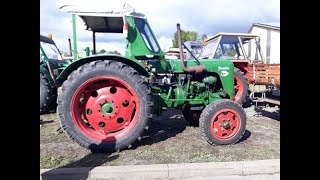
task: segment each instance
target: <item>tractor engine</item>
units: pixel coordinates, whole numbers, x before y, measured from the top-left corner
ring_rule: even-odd
[[[216,85],[217,79],[215,76],[202,76],[196,77],[198,76],[185,75],[187,76],[187,80],[185,82],[185,87],[189,88],[188,89],[187,95],[188,93],[188,98],[192,99],[195,97],[200,96],[204,98],[204,99],[208,99],[209,98],[209,94],[215,92]]]
[[[163,85],[169,85],[174,81],[175,81],[174,76],[173,74],[161,73],[156,74],[158,75],[152,75],[150,79],[150,83],[157,83]],[[173,78],[173,81],[172,80]]]
[[[187,104],[200,104],[202,108],[204,104],[209,103],[210,98],[218,98],[216,94],[212,94],[218,91],[216,84],[217,84],[217,78],[213,75],[203,76],[205,75],[188,74],[162,73],[156,73],[151,75],[149,79],[149,84],[153,93],[155,101],[155,107],[157,114],[160,114],[162,110],[168,107],[172,107],[179,108]]]

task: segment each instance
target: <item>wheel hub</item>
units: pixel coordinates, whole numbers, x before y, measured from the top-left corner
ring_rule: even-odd
[[[102,104],[100,109],[101,111],[104,115],[108,115],[112,113],[113,112],[115,108],[113,103],[109,102],[106,102]]]
[[[221,140],[229,139],[230,138],[236,134],[240,126],[240,119],[239,115],[235,110],[226,108],[227,109],[223,109],[215,113],[212,120],[211,129],[213,136]]]
[[[221,125],[223,128],[228,130],[228,128],[229,130],[231,126],[230,125],[230,121],[228,120],[223,120],[223,123],[222,121]]]
[[[90,95],[87,99],[85,104],[87,111],[86,118],[88,122],[94,130],[102,135],[107,135],[114,132],[117,132],[128,127],[131,122],[132,115],[134,111],[136,102],[135,98],[130,94],[127,89],[120,85],[115,82],[111,83],[109,80],[109,86],[104,84],[95,86],[88,92]]]
[[[119,78],[106,76],[98,76],[83,83],[74,94],[72,102],[72,115],[77,126],[83,133],[92,138],[99,141],[113,141],[124,136],[132,130],[135,126],[139,117],[140,108],[138,96],[129,84]]]

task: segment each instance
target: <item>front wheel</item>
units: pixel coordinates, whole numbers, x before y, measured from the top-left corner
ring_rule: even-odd
[[[148,125],[152,117],[153,111],[153,105],[150,90],[140,74],[132,68],[122,63],[114,61],[94,61],[89,64],[85,64],[72,73],[64,83],[58,96],[58,113],[62,127],[67,132],[68,136],[81,146],[89,149],[94,152],[111,152],[123,149],[131,146],[136,140],[141,138],[143,130],[148,129]]]
[[[240,140],[244,133],[246,128],[246,122],[247,118],[244,109],[237,103],[231,100],[227,99],[222,99],[213,102],[206,106],[202,113],[200,117],[200,127],[202,130],[204,136],[208,142],[212,145],[225,145],[234,144]]]

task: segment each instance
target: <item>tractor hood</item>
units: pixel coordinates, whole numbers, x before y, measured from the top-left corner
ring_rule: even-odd
[[[86,26],[86,30],[89,30],[95,32],[118,33],[122,33],[123,31],[123,20],[124,16],[132,16],[140,18],[146,18],[144,14],[135,12],[135,9],[130,5],[126,3],[121,7],[120,6],[113,8],[108,8],[110,9],[105,8],[101,9],[101,7],[99,8],[90,8],[81,6],[73,5],[65,5],[58,7],[62,11],[69,12],[77,15],[82,18]]]

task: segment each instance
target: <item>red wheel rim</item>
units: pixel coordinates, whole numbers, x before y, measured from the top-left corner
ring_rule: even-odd
[[[114,141],[128,134],[133,129],[137,122],[139,117],[140,108],[138,96],[131,86],[119,78],[107,76],[99,76],[88,80],[81,85],[76,91],[71,102],[71,113],[74,122],[81,132],[92,139],[100,141]]]
[[[243,84],[239,77],[238,76],[234,76],[234,82],[235,86],[234,84],[235,94],[234,101],[239,101],[243,93]]]
[[[210,130],[213,136],[218,139],[221,140],[228,140],[235,136],[238,132],[241,126],[241,119],[239,113],[232,109],[223,109],[214,114],[214,115],[211,121],[210,128]]]

